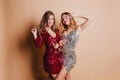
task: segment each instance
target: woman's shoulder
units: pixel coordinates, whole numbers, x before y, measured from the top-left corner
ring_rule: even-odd
[[[42,36],[46,35],[46,33],[45,29],[41,29],[41,31],[39,28],[38,33],[38,34]]]
[[[66,30],[65,32],[64,30],[63,35],[64,36],[65,36],[69,35]]]

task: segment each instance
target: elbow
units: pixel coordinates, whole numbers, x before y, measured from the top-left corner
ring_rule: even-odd
[[[88,17],[88,22],[90,23],[93,19],[93,17]]]

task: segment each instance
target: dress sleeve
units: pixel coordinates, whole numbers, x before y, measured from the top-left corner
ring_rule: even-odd
[[[34,39],[35,46],[38,48],[42,46],[42,41],[43,41],[42,37],[40,33],[37,33],[37,37],[38,38]]]

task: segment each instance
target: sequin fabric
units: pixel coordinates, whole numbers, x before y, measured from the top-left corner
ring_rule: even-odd
[[[69,72],[73,67],[76,62],[76,58],[75,49],[76,42],[78,41],[79,36],[80,35],[75,32],[77,31],[71,31],[67,36],[63,35],[63,40],[65,40],[65,45],[63,46],[63,50],[65,54],[64,55],[64,61],[63,59],[64,63],[64,66],[67,72]]]

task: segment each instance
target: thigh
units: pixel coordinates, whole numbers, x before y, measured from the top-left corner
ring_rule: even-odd
[[[71,80],[70,76],[70,72],[66,74],[65,80]]]

